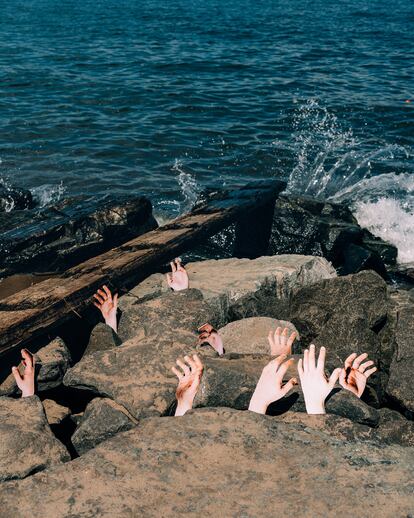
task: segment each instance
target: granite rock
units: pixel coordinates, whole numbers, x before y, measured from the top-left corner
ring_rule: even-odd
[[[116,516],[120,518],[136,516],[282,516],[286,515],[334,517],[349,513],[349,509],[360,509],[359,516],[380,516],[384,518],[410,515],[414,505],[412,482],[414,475],[414,450],[393,445],[379,446],[371,442],[343,440],[299,423],[289,423],[272,417],[226,409],[211,409],[192,412],[181,418],[152,418],[143,420],[138,428],[117,435],[64,466],[53,468],[22,481],[13,481],[3,484],[0,498],[2,510],[8,518],[27,518],[33,516],[33,509],[44,518],[62,516]]]
[[[136,426],[137,421],[132,418],[124,408],[107,398],[95,398],[87,406],[80,422],[71,439],[73,445],[79,455],[83,454],[97,445],[120,432],[128,430]]]
[[[24,478],[32,474],[71,459],[69,454],[63,445],[53,435],[50,428],[42,405],[37,396],[15,399],[0,396],[0,481]]]

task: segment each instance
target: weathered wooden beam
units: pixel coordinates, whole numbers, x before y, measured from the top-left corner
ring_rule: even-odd
[[[0,302],[0,354],[20,346],[37,337],[48,332],[67,321],[74,314],[79,315],[91,301],[89,300],[98,287],[106,282],[119,287],[130,287],[155,272],[168,261],[231,224],[249,217],[249,225],[255,225],[254,219],[259,216],[260,208],[274,204],[276,197],[285,186],[284,182],[273,180],[255,182],[234,191],[223,191],[211,193],[205,202],[200,204],[190,213],[176,219],[164,226],[133,239],[123,245],[84,262],[68,270],[61,276],[46,280],[7,298]]]

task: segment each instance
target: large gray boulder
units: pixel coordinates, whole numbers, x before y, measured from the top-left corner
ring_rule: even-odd
[[[270,330],[275,331],[277,327],[285,328],[289,328],[290,332],[297,331],[294,325],[290,322],[283,320],[274,319],[267,317],[252,317],[232,322],[218,330],[222,339],[226,353],[270,354],[270,348],[268,338],[268,334]]]
[[[64,342],[61,338],[56,338],[44,347],[43,347],[35,354],[36,368],[36,391],[40,392],[55,388],[62,384],[63,378],[71,363],[71,356],[69,351]],[[15,382],[14,376],[11,373],[3,382],[0,386],[0,395],[12,395],[17,394],[19,390]]]
[[[135,418],[151,415],[160,415],[166,412],[175,398],[176,379],[170,369],[177,358],[192,350],[197,339],[196,334],[184,331],[157,337],[147,338],[139,336],[126,342],[121,346],[105,351],[97,352],[86,356],[65,374],[64,385],[88,391],[96,395],[110,398],[127,409]]]
[[[341,362],[352,352],[362,353],[367,352],[370,358],[377,364],[383,358],[389,357],[389,352],[386,347],[392,350],[392,344],[388,343],[381,344],[378,334],[386,322],[389,300],[386,284],[380,276],[370,271],[365,271],[357,274],[321,281],[313,285],[299,290],[292,298],[290,318],[300,332],[302,341],[306,346],[312,342],[318,346],[325,346],[331,355],[336,355]]]
[[[107,398],[94,398],[88,405],[77,428],[72,436],[71,441],[78,454],[81,455],[92,448],[120,432],[129,430],[137,425],[137,421],[132,418],[124,408]]]
[[[282,195],[277,198],[275,206],[271,235],[268,254],[303,254],[326,257],[343,275],[371,269],[386,277],[385,264],[395,265],[397,256],[397,248],[372,235],[369,231],[361,228],[348,207],[342,204],[319,201],[314,198],[303,196]]]
[[[290,297],[302,287],[311,285],[323,279],[329,279],[336,276],[336,272],[324,258],[296,255],[282,255],[271,257],[265,256],[253,260],[247,259],[234,259],[212,260],[190,263],[186,265],[190,281],[190,287],[201,291],[204,299],[221,318],[215,325],[222,327],[230,321],[255,316],[266,316],[283,319],[287,313]],[[130,312],[131,305],[136,305],[170,291],[163,275],[157,274],[151,276],[125,296],[120,299],[120,309],[126,314]]]
[[[413,381],[414,363],[414,304],[402,308],[398,313],[398,320],[395,331],[395,350],[390,369],[390,375],[386,391],[388,395],[413,416],[414,414],[414,385]]]
[[[252,413],[221,409],[192,412],[181,418],[151,418],[143,421],[138,428],[120,434],[91,450],[78,459],[61,467],[56,467],[22,481],[3,484],[0,500],[2,511],[8,518],[32,518],[34,508],[38,516],[56,518],[74,516],[116,516],[120,518],[138,516],[250,516],[259,517],[292,515],[335,517],[339,514],[348,514],[350,509],[359,516],[380,516],[384,518],[410,515],[414,505],[412,482],[414,475],[414,450],[398,446],[379,446],[374,443],[332,437],[329,432]]]
[[[338,415],[328,413],[324,415],[308,415],[302,412],[298,412],[288,411],[278,416],[279,420],[287,423],[298,424],[305,429],[311,428],[328,434],[343,441],[374,441],[378,446],[390,444],[397,444],[403,446],[410,447],[414,446],[414,423],[406,419],[398,413],[386,408],[379,410],[380,420],[377,428],[363,425]]]
[[[197,328],[208,321],[216,326],[221,317],[216,306],[215,308],[206,301],[201,291],[197,289],[191,288],[183,291],[164,293],[158,297],[140,304],[130,304],[121,317],[118,328],[118,334],[123,342],[131,338],[159,337],[161,338],[167,334],[179,333],[183,331],[194,333],[194,343],[197,342]]]
[[[37,396],[24,398],[16,399],[5,397],[0,397],[0,481],[23,478],[52,466],[58,465],[71,459],[66,449],[53,435],[46,419],[45,413],[41,403]],[[0,514],[7,517],[7,514],[3,514],[3,509]]]
[[[398,412],[385,408],[379,409],[380,419],[379,425],[376,431],[379,440],[384,444],[399,444],[403,446],[407,446],[414,447],[414,422],[407,419]]]

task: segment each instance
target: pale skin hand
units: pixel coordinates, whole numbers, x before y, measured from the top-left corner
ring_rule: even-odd
[[[172,272],[167,274],[167,282],[169,287],[175,291],[181,291],[189,288],[189,281],[187,272],[181,263],[181,259],[177,258],[170,263]]]
[[[366,387],[367,379],[378,369],[372,366],[375,364],[371,360],[364,362],[368,357],[368,353],[364,353],[360,355],[353,353],[345,360],[344,367],[340,372],[339,381],[340,385],[345,389],[350,391],[360,398],[362,395]]]
[[[304,358],[298,361],[298,371],[305,401],[306,409],[308,414],[325,414],[325,401],[327,397],[332,390],[339,377],[341,370],[340,368],[335,369],[328,380],[325,375],[324,371],[326,351],[324,347],[321,347],[317,363],[315,356],[315,346],[312,344],[309,349],[304,351]]]
[[[184,361],[177,359],[176,363],[177,367],[172,367],[172,370],[179,380],[176,392],[177,406],[175,416],[183,416],[186,412],[192,408],[193,402],[201,381],[203,366],[201,360],[195,353],[192,357],[188,356],[184,356]]]
[[[295,331],[291,332],[289,328],[284,328],[282,332],[282,327],[278,327],[275,331],[270,330],[268,335],[268,339],[270,347],[270,353],[272,356],[287,355],[292,355],[292,346],[294,342],[298,335]]]
[[[95,299],[94,304],[101,312],[106,324],[110,326],[117,333],[117,314],[118,298],[118,294],[112,295],[112,294],[108,287],[105,285],[95,293],[94,297]]]
[[[261,414],[265,414],[269,405],[285,396],[297,383],[296,378],[291,378],[288,382],[283,385],[283,378],[289,367],[292,361],[293,360],[285,361],[286,357],[287,356],[281,355],[268,363],[264,368],[250,402],[249,406],[249,410]]]
[[[23,373],[21,374],[16,366],[12,367],[12,372],[14,376],[16,383],[18,387],[22,393],[22,397],[29,397],[34,395],[35,391],[35,358],[26,350],[24,348],[21,352],[22,358],[22,362],[24,369]]]
[[[221,357],[224,353],[224,347],[222,338],[218,332],[216,331],[212,331],[211,333],[205,332],[201,334],[200,333],[198,345],[199,344],[200,345],[203,343],[208,343]]]

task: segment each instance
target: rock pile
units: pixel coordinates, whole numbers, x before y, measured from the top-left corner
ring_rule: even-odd
[[[7,517],[46,516],[172,516],[176,514],[230,516],[275,516],[294,513],[300,516],[333,516],[354,509],[363,509],[355,516],[408,516],[414,506],[412,483],[414,472],[414,396],[409,378],[414,368],[412,349],[414,302],[407,293],[389,289],[381,277],[370,270],[339,278],[329,263],[321,257],[281,255],[253,260],[242,259],[212,260],[189,264],[190,290],[170,292],[163,276],[153,275],[120,299],[121,316],[117,335],[103,324],[96,327],[81,360],[74,365],[59,362],[58,375],[43,378],[57,383],[76,398],[85,395],[85,405],[81,410],[73,403],[71,453],[81,457],[66,463],[69,454],[52,436],[38,398],[19,400],[1,396],[0,402],[6,409],[1,419],[0,432],[8,445],[3,456],[18,455],[14,425],[9,427],[10,414],[26,415],[29,404],[37,423],[22,419],[27,437],[42,429],[42,441],[36,442],[36,460],[22,466],[3,463],[0,503]],[[379,368],[361,400],[338,386],[327,400],[327,416],[307,416],[300,386],[269,408],[268,417],[245,411],[262,369],[270,359],[266,341],[268,330],[277,326],[276,318],[286,322],[300,334],[287,378],[294,374],[298,357],[311,342],[328,347],[327,371],[339,366],[351,352],[368,352]],[[181,418],[170,418],[175,398],[176,380],[170,369],[176,358],[194,350],[203,358],[204,372],[192,412]],[[197,328],[206,321],[215,326],[223,337],[226,354],[220,357],[210,347],[197,345]],[[55,426],[67,419],[66,405],[58,407],[49,401],[44,403],[49,422]],[[54,340],[53,350],[64,350],[60,340]],[[16,395],[15,389],[3,389],[3,394]],[[44,369],[46,355],[38,351]]]

